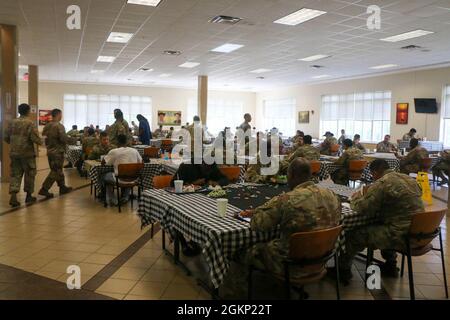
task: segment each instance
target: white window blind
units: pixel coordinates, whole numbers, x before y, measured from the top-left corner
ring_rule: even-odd
[[[102,95],[92,95],[70,94],[64,94],[64,103],[63,122],[67,129],[77,124],[80,130],[85,126],[98,125],[103,129],[107,125],[113,124],[115,120],[113,113],[114,109],[121,109],[124,115],[124,119],[131,125],[132,120],[137,123],[136,115],[141,114],[151,122],[152,112],[152,101],[151,97],[132,96]]]
[[[217,100],[209,100],[208,102],[207,123],[208,131],[213,134],[216,135],[226,127],[230,127],[233,132],[243,121],[243,102],[239,101]]]
[[[441,141],[443,141],[445,147],[450,147],[450,85],[447,85],[444,89],[443,99],[442,118]]]
[[[296,99],[274,99],[272,100],[265,100],[263,105],[264,109],[264,129],[269,130],[275,127],[279,129],[279,132],[286,136],[292,136],[295,134],[296,124],[296,118],[295,114],[296,108]]]
[[[383,140],[384,135],[389,134],[390,130],[391,106],[391,91],[385,91],[383,92],[372,92],[348,94],[336,95],[326,95],[322,97],[321,120],[321,132],[330,131],[339,137],[341,128],[346,131],[346,135],[350,138],[355,134],[360,134],[363,142],[378,142]]]

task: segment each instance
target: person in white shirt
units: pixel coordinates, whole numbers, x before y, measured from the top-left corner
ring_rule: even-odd
[[[107,203],[111,206],[118,206],[117,200],[114,196],[114,191],[110,183],[115,184],[118,173],[118,167],[120,164],[135,163],[142,163],[142,158],[137,150],[129,147],[127,147],[127,137],[124,135],[118,135],[117,139],[118,141],[118,148],[111,150],[104,158],[102,162],[103,165],[112,165],[114,168],[114,173],[110,172],[104,175],[103,178],[104,188],[106,185],[106,199]],[[129,201],[130,191],[129,187],[122,190],[122,197],[120,200],[121,204],[125,204]]]

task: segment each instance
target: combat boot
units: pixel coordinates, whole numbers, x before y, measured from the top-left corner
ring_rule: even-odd
[[[385,277],[394,278],[398,278],[399,276],[399,269],[396,265],[396,263],[386,263],[388,262],[379,265],[381,273],[382,276]]]
[[[47,199],[52,198],[54,197],[53,193],[50,193],[49,191],[42,188],[39,192],[38,194],[47,198]]]
[[[21,205],[19,201],[18,203],[17,196],[17,194],[16,193],[12,193],[11,196],[9,204],[13,207],[13,208],[18,207]]]
[[[37,200],[36,198],[31,195],[33,194],[27,193],[26,200],[24,201],[28,204],[30,204],[36,202]]]
[[[61,187],[60,188],[60,195],[63,195],[71,192],[74,189],[71,187],[63,186]]]

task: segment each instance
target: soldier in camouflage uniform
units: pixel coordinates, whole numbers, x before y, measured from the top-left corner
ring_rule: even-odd
[[[114,116],[116,120],[114,124],[110,126],[108,131],[109,135],[110,142],[114,145],[118,145],[118,141],[117,139],[118,135],[122,134],[126,136],[127,138],[127,145],[130,146],[132,142],[132,136],[130,132],[129,126],[126,120],[124,120],[122,111],[119,109],[115,109],[114,112]]]
[[[353,143],[351,139],[346,139],[343,143],[344,152],[342,156],[334,163],[343,167],[336,170],[332,175],[332,179],[334,183],[344,185],[348,185],[349,181],[348,172],[350,161],[355,160],[363,160],[363,153],[358,149],[353,147]]]
[[[418,145],[418,140],[414,138],[410,140],[410,147],[411,151],[409,151],[406,157],[403,157],[396,155],[400,160],[400,172],[406,174],[415,173],[419,172],[422,168],[421,169],[422,164],[422,160],[429,157],[429,152],[422,147]]]
[[[52,121],[50,122],[44,127],[42,135],[46,137],[47,154],[50,168],[50,172],[43,184],[39,194],[48,198],[52,198],[53,194],[48,191],[56,181],[60,189],[60,195],[70,192],[72,188],[65,186],[65,179],[63,170],[64,160],[64,155],[67,145],[73,142],[74,139],[67,136],[64,126],[60,123],[62,116],[62,112],[58,109],[54,109],[52,112]]]
[[[77,138],[77,140],[81,136],[78,130],[78,129],[77,125],[73,125],[71,130],[67,132],[67,135],[72,138]]]
[[[416,135],[417,131],[415,128],[412,128],[408,133],[404,134],[402,140],[405,141],[410,141],[415,138],[415,133]]]
[[[231,270],[226,277],[222,289],[226,298],[245,298],[245,291],[247,287],[248,265],[252,265],[261,270],[266,270],[271,273],[282,276],[284,275],[284,265],[282,261],[287,258],[289,250],[289,243],[291,235],[300,232],[305,232],[330,228],[339,225],[341,214],[341,204],[339,199],[332,191],[321,188],[311,181],[311,170],[309,162],[302,158],[298,158],[291,163],[288,172],[288,183],[291,191],[276,197],[253,211],[245,211],[242,215],[251,217],[251,229],[255,232],[267,232],[278,226],[280,227],[280,237],[265,243],[255,244],[243,253],[238,255],[238,266],[231,266],[238,268],[238,273]],[[291,278],[303,277],[309,274],[307,270],[294,267],[291,270]]]
[[[17,108],[20,115],[19,119],[14,119],[5,133],[4,141],[11,145],[10,153],[11,163],[11,179],[9,192],[11,196],[9,204],[13,207],[18,207],[20,204],[17,199],[17,194],[20,190],[22,179],[24,175],[24,190],[27,194],[26,199],[26,203],[31,203],[37,201],[33,196],[36,171],[36,156],[34,144],[42,145],[36,125],[28,116],[30,112],[30,106],[26,104],[22,104]]]
[[[90,155],[89,156],[89,160],[100,160],[102,155],[103,156],[107,154],[108,154],[111,150],[116,148],[114,145],[110,144],[108,135],[105,131],[100,134],[100,143],[94,146],[92,151]]]
[[[281,162],[280,167],[280,172],[286,173],[291,162],[298,158],[304,158],[310,161],[318,161],[320,158],[320,153],[318,149],[312,145],[312,138],[309,134],[303,137],[304,145],[299,147],[286,159]]]
[[[392,171],[385,160],[377,159],[370,164],[370,169],[375,181],[367,190],[363,196],[359,192],[351,199],[351,208],[358,213],[379,218],[377,223],[346,231],[345,251],[343,251],[340,260],[340,276],[345,283],[353,276],[350,271],[353,259],[357,253],[367,248],[382,250],[382,255],[386,262],[381,267],[382,274],[388,276],[397,276],[398,272],[396,265],[396,255],[394,249],[400,250],[405,249],[405,242],[404,237],[409,231],[412,215],[419,212],[423,212],[424,206],[421,197],[422,192],[415,180],[406,175]],[[334,270],[329,270],[331,275],[335,274]]]
[[[450,174],[450,150],[445,150],[440,153],[440,159],[438,163],[432,168],[433,175],[438,177],[442,179],[441,184],[447,184],[448,182],[448,178],[447,178]]]
[[[363,152],[364,154],[366,150],[365,148],[361,143],[360,141],[361,137],[359,134],[355,134],[354,136],[353,143],[354,148],[360,149],[359,150]]]
[[[382,153],[398,152],[397,151],[397,147],[392,143],[390,141],[391,136],[390,135],[386,135],[384,138],[384,140],[377,144],[377,152]]]
[[[329,132],[326,132],[324,136],[326,137],[325,139],[320,146],[320,153],[324,155],[327,155],[332,156],[331,146],[333,145],[337,145],[338,143],[337,139],[334,137],[333,133]]]
[[[260,149],[259,153],[257,157],[256,164],[250,164],[247,169],[245,173],[244,178],[245,182],[256,183],[269,183],[278,173],[278,172],[272,175],[263,175],[261,171],[262,168],[269,168],[272,164],[268,159],[264,162],[269,161],[266,165],[261,162],[262,154],[267,158],[271,158],[272,154],[271,145],[271,141],[269,140],[260,144]]]

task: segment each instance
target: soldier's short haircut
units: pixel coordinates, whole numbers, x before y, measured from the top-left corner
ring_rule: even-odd
[[[309,161],[303,158],[298,158],[291,162],[288,169],[288,174],[292,177],[298,178],[300,180],[307,181],[305,180],[310,180],[312,174],[311,171],[311,166]]]
[[[126,145],[127,143],[127,136],[122,134],[120,134],[117,136],[117,140],[120,145]]]
[[[307,135],[303,137],[304,144],[306,144],[311,145],[312,143],[312,137],[309,135]]]
[[[350,139],[346,139],[343,141],[343,145],[347,147],[352,147],[353,145],[353,141]]]
[[[386,160],[382,159],[377,159],[370,163],[369,169],[374,172],[383,171],[383,172],[389,169],[390,168],[388,163]]]
[[[417,130],[415,128],[411,128],[410,132],[417,133]]]
[[[410,140],[410,147],[411,149],[417,147],[419,143],[419,140],[414,138]]]
[[[114,115],[115,119],[122,119],[123,117],[123,112],[119,109],[115,109],[114,111]]]
[[[104,131],[100,133],[100,138],[108,137],[108,133]]]
[[[78,129],[77,125],[73,125],[72,128],[73,130],[77,130]]]
[[[362,138],[361,137],[359,134],[355,134],[354,137],[355,140],[358,139]]]
[[[194,116],[193,121],[195,122],[199,122],[200,121],[200,117],[198,116]]]
[[[18,107],[18,112],[20,115],[24,115],[24,116],[28,114],[30,111],[30,106],[27,104],[20,104]]]
[[[91,136],[95,134],[95,129],[91,128],[88,129],[88,134]]]
[[[55,108],[56,109],[53,109],[51,113],[52,117],[55,117],[62,113],[63,112],[59,109]]]

